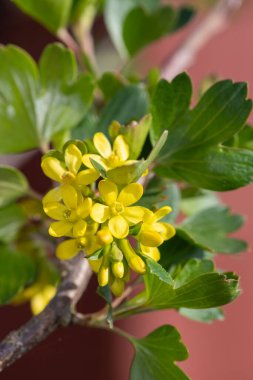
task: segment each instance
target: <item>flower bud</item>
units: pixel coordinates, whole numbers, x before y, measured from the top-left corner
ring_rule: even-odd
[[[117,297],[121,296],[124,290],[125,286],[125,284],[123,280],[115,278],[111,285],[110,284],[110,288],[113,294]]]
[[[101,287],[106,286],[108,284],[109,280],[109,266],[104,266],[106,265],[102,264],[99,270],[98,275],[98,282]]]
[[[124,277],[124,265],[122,261],[120,261],[112,263],[111,268],[112,266],[112,271],[115,277],[120,279]]]
[[[144,261],[138,256],[132,247],[127,239],[120,239],[119,242],[120,248],[121,248],[128,263],[129,267],[137,273],[142,274],[144,274],[146,270],[146,266]]]
[[[99,244],[106,245],[112,243],[113,239],[113,238],[108,228],[104,228],[97,232],[97,239]]]

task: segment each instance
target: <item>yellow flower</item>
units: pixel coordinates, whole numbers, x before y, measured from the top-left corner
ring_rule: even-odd
[[[122,239],[129,235],[129,225],[133,225],[142,221],[144,209],[142,206],[127,207],[137,202],[141,197],[143,193],[143,186],[135,182],[124,187],[118,195],[118,189],[116,184],[109,180],[101,180],[98,186],[101,197],[105,204],[97,203],[93,205],[90,216],[95,221],[102,224],[108,221],[108,227],[111,234],[118,239]]]
[[[83,161],[84,165],[91,169],[94,168],[89,158],[93,159],[99,163],[107,170],[135,162],[136,161],[128,160],[129,154],[129,147],[124,138],[123,135],[118,135],[115,139],[112,147],[109,141],[103,133],[99,132],[94,135],[93,142],[95,147],[99,154],[85,154],[83,157]]]
[[[67,184],[75,184],[78,186],[86,186],[92,183],[98,179],[99,175],[94,168],[86,169],[79,171],[82,164],[82,154],[78,147],[74,144],[69,144],[66,149],[64,155],[64,163],[57,158],[52,156],[43,158],[41,165],[44,174],[53,180],[60,183]]]
[[[166,215],[172,211],[172,210],[169,206],[165,206],[160,209],[154,213],[146,208],[143,217],[143,223],[141,227],[140,231],[138,235],[139,240],[142,245],[142,250],[148,251],[147,247],[157,247],[161,245],[165,240],[172,238],[175,234],[175,230],[173,226],[167,223],[163,222],[157,222],[161,219]],[[155,255],[158,255],[157,251]]]
[[[49,234],[54,237],[70,236],[71,237],[81,237],[85,234],[87,227],[87,222],[84,220],[89,216],[92,206],[92,202],[91,198],[84,198],[72,185],[64,185],[59,188],[51,190],[45,197],[43,200],[43,207],[46,214],[51,218],[57,220],[57,222],[53,222],[50,226],[49,230]]]

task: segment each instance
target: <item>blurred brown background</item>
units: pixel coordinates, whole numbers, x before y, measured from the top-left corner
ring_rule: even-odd
[[[190,359],[181,365],[193,380],[253,380],[253,304],[252,300],[253,288],[252,273],[253,261],[251,250],[239,256],[220,256],[217,260],[217,265],[225,270],[235,270],[241,277],[242,296],[232,304],[225,308],[226,321],[205,325],[185,319],[173,312],[160,312],[138,316],[122,322],[121,326],[134,335],[141,337],[162,324],[173,324],[178,328],[190,352]],[[104,331],[90,330],[73,327],[60,330],[0,375],[2,380],[27,379],[43,380],[47,378],[103,380],[127,380],[130,363],[133,352],[130,346],[120,338]],[[253,30],[253,0],[248,0],[239,12],[234,15],[228,28],[210,41],[199,53],[189,72],[196,87],[207,74],[214,73],[223,78],[231,78],[236,81],[249,81],[250,96],[253,97],[253,48],[252,44]],[[8,0],[0,0],[0,44],[12,43],[21,46],[37,59],[45,45],[55,39],[40,26],[24,15]],[[253,221],[252,196],[253,185],[221,196],[230,205],[233,211],[246,215],[246,225],[237,235],[253,244],[253,235],[252,231]],[[171,53],[175,48],[191,30],[198,21],[198,17],[193,24],[173,37],[159,42],[145,52],[145,68],[160,64],[171,50]],[[0,339],[4,337],[9,331],[18,327],[30,317],[29,308],[25,306],[20,308],[6,307],[0,309]],[[22,167],[36,189],[45,188],[44,180],[39,174],[39,156]],[[80,309],[84,311],[93,311],[100,307],[101,302],[95,294],[96,282],[94,279],[80,303]]]

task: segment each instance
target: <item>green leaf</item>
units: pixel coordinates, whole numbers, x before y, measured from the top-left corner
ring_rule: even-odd
[[[185,72],[179,75],[170,83],[165,80],[161,80],[157,85],[152,98],[151,107],[151,112],[153,117],[153,121],[151,129],[151,138],[153,143],[157,141],[163,130],[167,129],[171,133],[176,130],[178,125],[185,117],[188,113],[192,94],[192,84],[190,78]]]
[[[0,248],[0,304],[6,304],[28,285],[34,281],[36,274],[35,269],[35,265],[31,257],[20,252],[14,251],[5,245],[1,245]]]
[[[160,7],[152,12],[149,11],[145,8],[140,6],[134,8],[129,12],[124,20],[123,27],[123,38],[126,49],[131,56],[135,54],[144,47],[166,35],[171,33],[186,23],[191,19],[193,12],[191,8],[180,8],[177,10],[169,6]],[[183,13],[185,17],[181,17]]]
[[[91,77],[86,75],[77,76],[76,62],[72,52],[58,44],[48,45],[43,53],[39,65],[39,70],[30,56],[21,49],[13,46],[4,47],[0,48],[0,119],[1,123],[0,136],[0,153],[13,153],[20,152],[47,144],[52,136],[61,131],[73,128],[81,121],[87,111],[94,85]]]
[[[182,308],[179,309],[180,314],[192,320],[205,323],[209,323],[209,324],[216,320],[223,321],[224,319],[224,315],[221,309],[219,308],[199,309],[201,310]]]
[[[24,175],[18,170],[14,168],[7,166],[0,165],[0,207],[2,207],[13,201],[27,194],[28,190],[28,184],[26,179]]]
[[[247,93],[247,85],[244,83],[234,83],[231,81],[227,80],[215,83],[202,97],[196,107],[184,117],[180,119],[180,124],[176,123],[169,129],[170,133],[170,137],[163,152],[160,157],[161,161],[179,151],[195,148],[205,148],[219,144],[229,139],[242,128],[252,108],[252,101],[246,99]],[[173,94],[177,95],[177,91],[187,86],[182,84],[182,79],[176,82],[177,77],[170,86],[170,91],[167,90],[167,98],[162,92],[160,96],[164,96],[163,102],[169,102]],[[162,123],[170,122],[169,116],[161,112]],[[156,118],[160,107],[156,105],[157,101],[153,106],[153,112],[155,112]],[[159,85],[158,85],[156,97],[159,98]],[[183,77],[185,82],[187,78]]]
[[[221,191],[229,190],[243,186],[251,182],[253,173],[252,156],[251,152],[219,146],[224,142],[233,137],[243,127],[252,107],[252,101],[246,99],[247,91],[246,83],[233,83],[229,81],[222,81],[215,84],[204,94],[195,108],[191,111],[187,110],[191,92],[190,82],[185,74],[179,76],[170,84],[165,81],[159,83],[154,94],[151,107],[154,120],[151,134],[155,140],[157,133],[165,128],[169,130],[169,137],[165,146],[159,155],[157,173],[163,176],[188,182],[197,187]],[[178,106],[174,99],[178,99],[180,112],[174,117]],[[187,93],[182,95],[184,87]],[[173,107],[174,101],[176,105]]]
[[[0,208],[0,241],[7,243],[13,241],[16,237],[20,229],[26,222],[26,218],[21,207],[20,206],[15,204],[11,204],[2,208]]]
[[[243,241],[233,238],[227,236],[227,234],[237,230],[243,225],[243,219],[241,215],[236,215],[230,214],[229,209],[226,207],[221,205],[205,209],[194,214],[185,220],[177,229],[177,233],[183,238],[187,240],[191,243],[212,252],[227,253],[238,253],[246,250],[247,244]]]
[[[208,148],[207,150],[198,149],[189,151],[176,156],[161,163],[156,169],[157,174],[165,177],[172,178],[190,183],[194,186],[216,191],[226,191],[235,189],[247,185],[253,181],[253,152],[246,150],[219,146],[219,147]]]
[[[186,308],[195,309],[204,309],[216,307],[224,305],[234,300],[239,295],[238,284],[238,277],[232,273],[218,273],[213,271],[213,261],[205,260],[190,259],[176,275],[173,285],[164,283],[156,276],[149,274],[144,276],[146,288],[144,292],[138,294],[138,295],[122,305],[122,309],[119,308],[117,316],[137,313],[154,310]]]
[[[116,93],[111,99],[104,109],[102,110],[100,120],[97,126],[97,130],[104,133],[108,135],[108,128],[112,121],[116,120],[122,124],[127,124],[134,120],[138,120],[147,114],[148,110],[148,97],[146,92],[143,86],[139,85],[130,85],[125,87]]]
[[[51,31],[51,32],[56,33],[60,29],[67,25],[71,9],[72,4],[72,0],[12,0],[21,10],[39,22]]]
[[[188,358],[188,353],[185,345],[181,342],[181,338],[177,330],[173,326],[165,325],[160,327],[144,338],[140,339],[131,338],[131,342],[134,346],[136,352],[131,369],[131,380],[185,380],[189,379],[175,363],[175,361],[182,361]]]
[[[150,273],[156,276],[162,281],[168,284],[173,284],[173,282],[172,278],[168,272],[158,263],[152,259],[147,257],[146,256],[146,261],[145,259],[148,269],[149,273]]]
[[[124,43],[123,36],[123,24],[126,17],[129,12],[136,6],[141,5],[147,9],[152,10],[156,9],[159,5],[159,1],[155,0],[121,0],[120,2],[117,0],[106,0],[105,5],[104,14],[106,26],[112,40],[117,49],[123,57],[127,55],[127,50]]]

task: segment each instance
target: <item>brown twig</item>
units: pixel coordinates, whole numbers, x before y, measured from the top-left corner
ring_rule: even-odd
[[[213,37],[225,29],[228,24],[230,16],[242,6],[244,0],[220,0],[208,14],[201,23],[197,25],[195,29],[190,34],[176,50],[166,61],[160,76],[169,80],[174,78],[178,74],[191,66],[194,61],[197,54],[204,45]]]
[[[19,329],[8,334],[4,340],[0,344],[0,372],[17,360],[52,333],[57,328],[61,326],[66,326],[71,323],[73,310],[78,301],[87,287],[91,276],[91,270],[87,260],[80,254],[72,260],[63,263],[62,274],[63,279],[59,287],[56,295],[43,312],[34,317]]]

